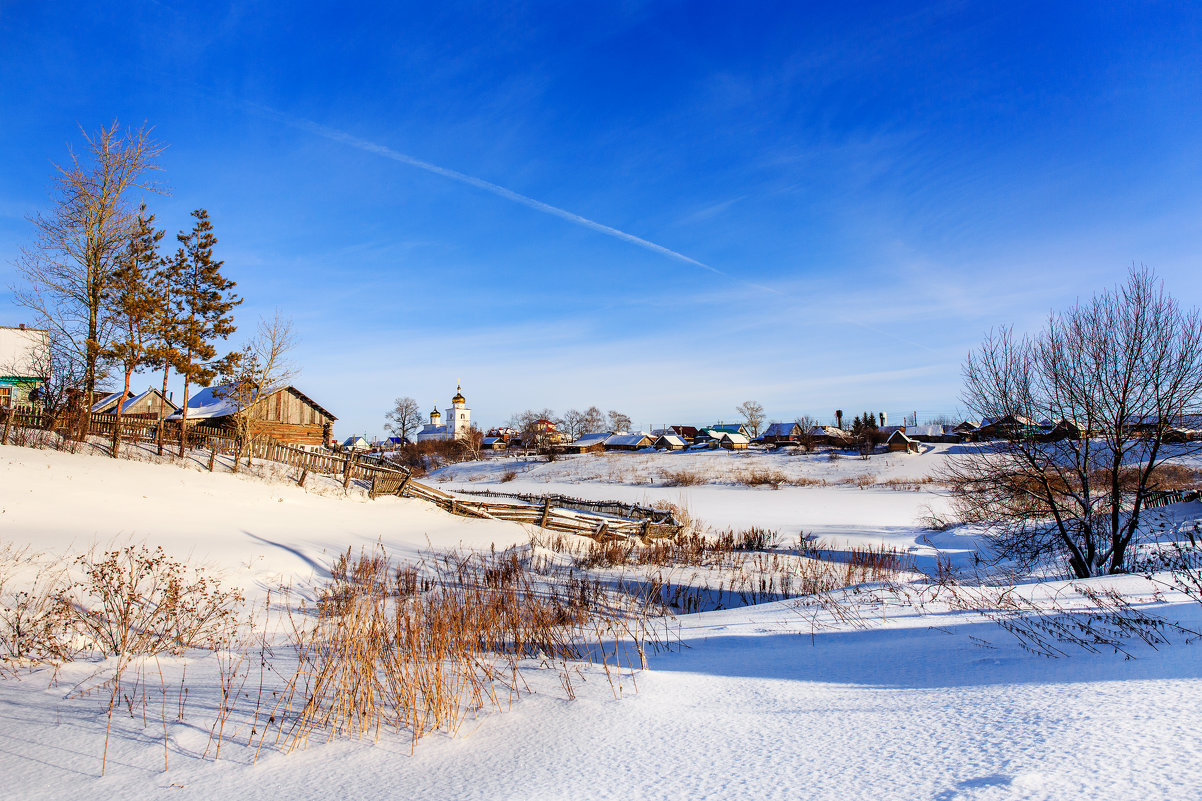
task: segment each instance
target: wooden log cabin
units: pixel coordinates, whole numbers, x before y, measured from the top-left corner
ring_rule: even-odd
[[[267,436],[281,443],[312,447],[327,446],[332,427],[337,418],[294,386],[286,386],[256,401],[244,412],[250,416],[250,429],[252,436]],[[188,402],[187,419],[236,432],[237,406],[226,397],[227,387],[210,387],[201,391]],[[169,418],[177,421],[182,418],[179,412]]]
[[[149,388],[144,392],[137,395],[131,395],[122,405],[122,414],[126,416],[139,417],[157,420],[160,415],[166,417],[177,411],[179,407],[155,388]],[[121,392],[109,394],[92,406],[92,413],[99,413],[116,414],[118,402],[122,396]]]

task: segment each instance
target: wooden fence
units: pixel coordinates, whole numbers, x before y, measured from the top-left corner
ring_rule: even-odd
[[[1200,490],[1174,490],[1172,491],[1155,491],[1150,493],[1145,497],[1144,504],[1145,508],[1155,508],[1174,503],[1200,500]]]
[[[355,481],[364,482],[371,498],[387,495],[416,498],[434,504],[455,515],[532,524],[548,530],[590,536],[598,539],[675,536],[681,529],[667,512],[615,502],[585,501],[557,496],[521,498],[515,503],[465,499],[414,480],[409,469],[381,457],[308,450],[257,436],[241,449],[241,456],[284,464],[299,472],[299,483],[303,484],[309,473],[339,476],[345,488]],[[209,450],[210,470],[216,454],[237,454],[237,442],[226,430],[201,424],[188,426],[189,446]],[[51,429],[68,424],[36,411],[9,411],[3,414],[3,443],[7,444],[11,427]],[[158,420],[123,415],[120,422],[122,439],[153,442],[158,429]],[[111,437],[118,420],[115,414],[92,414],[89,434]],[[594,513],[582,512],[577,506],[592,508]],[[174,435],[178,438],[178,428],[172,425]]]
[[[541,504],[550,499],[557,508],[563,508],[637,520],[649,520],[654,523],[668,525],[677,525],[671,511],[610,500],[599,501],[577,498],[555,494],[546,495],[498,492],[486,490],[470,490],[458,489],[456,493],[483,496],[513,498],[536,504]]]

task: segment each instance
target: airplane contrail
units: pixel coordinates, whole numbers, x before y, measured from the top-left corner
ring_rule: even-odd
[[[353,147],[485,191],[535,210],[554,216],[603,234],[727,278],[745,283],[723,271],[676,251],[645,239],[522,194],[495,183],[404,154],[391,148],[306,119],[293,117],[263,106],[254,105],[256,111],[289,125],[333,141]],[[756,284],[749,285],[772,292],[770,288]]]

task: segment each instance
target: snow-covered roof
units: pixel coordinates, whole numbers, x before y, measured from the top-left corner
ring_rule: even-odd
[[[128,413],[131,409],[135,408],[137,404],[152,394],[162,396],[161,391],[152,387],[140,394],[133,396],[126,400],[122,407],[122,413]],[[115,413],[115,405],[122,393],[112,393],[93,405],[91,412],[102,412],[108,407],[112,406],[114,408],[107,410]],[[174,403],[164,398],[163,403],[175,409]]]
[[[586,446],[594,444],[603,444],[609,437],[614,436],[614,432],[596,432],[582,435],[571,444],[575,445]]]
[[[604,441],[605,446],[632,447],[636,447],[643,444],[647,440],[651,439],[647,433],[643,432],[621,432],[613,434]]]
[[[47,378],[45,374],[49,366],[49,336],[47,330],[0,326],[0,376],[20,378]]]
[[[717,433],[719,441],[726,441],[735,444],[750,444],[750,437],[736,431],[721,431]]]
[[[835,426],[820,426],[813,427],[810,433],[813,436],[831,436],[839,438],[849,438],[849,433]]]
[[[793,422],[787,423],[773,423],[768,426],[763,433],[763,436],[782,437],[793,436],[795,431],[799,429],[797,423]]]
[[[94,413],[99,412],[116,402],[120,397],[122,393],[120,392],[109,394],[93,405],[91,411]]]
[[[685,439],[673,433],[669,433],[667,434],[662,434],[657,438],[655,443],[657,446],[662,443],[675,446],[684,447],[688,445]]]
[[[205,387],[189,398],[187,405],[187,416],[188,420],[209,419],[237,414],[238,410],[237,404],[222,395],[230,390],[228,385]],[[181,419],[181,412],[175,412],[167,419]]]
[[[230,392],[230,384],[204,388],[189,398],[187,406],[187,416],[189,420],[217,418],[237,414],[239,410],[237,404],[231,399],[223,396]],[[333,421],[338,419],[329,412],[291,384],[275,391],[280,392],[288,391],[294,393]],[[182,414],[178,411],[170,415],[168,419],[180,419]],[[274,392],[265,397],[269,398],[275,396]]]
[[[943,436],[945,432],[945,427],[941,424],[934,424],[930,425],[908,425],[904,427],[904,433],[907,437],[922,436],[934,437],[937,436]]]
[[[904,430],[897,429],[888,437],[887,441],[899,440],[907,443],[913,441]]]

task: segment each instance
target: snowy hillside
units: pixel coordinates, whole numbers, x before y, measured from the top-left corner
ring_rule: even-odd
[[[1184,799],[1202,796],[1197,764],[1202,757],[1202,649],[1188,631],[1202,631],[1202,604],[1135,576],[1077,582],[1024,583],[1015,588],[929,583],[864,583],[815,597],[686,615],[664,621],[671,647],[648,652],[648,669],[629,672],[580,662],[567,673],[528,659],[529,689],[466,721],[457,734],[436,733],[413,745],[406,735],[384,730],[359,739],[311,740],[304,749],[254,748],[265,721],[231,715],[228,741],[215,761],[211,715],[224,673],[214,655],[163,656],[143,677],[153,699],[164,685],[189,683],[188,716],[130,699],[113,718],[105,776],[99,775],[107,721],[102,662],[91,660],[52,669],[20,669],[0,680],[0,797],[300,798],[613,799],[660,798]],[[146,543],[213,570],[259,603],[287,584],[303,595],[329,576],[329,564],[339,552],[381,544],[400,561],[452,547],[544,553],[527,547],[532,532],[510,523],[453,517],[416,500],[378,499],[257,478],[3,446],[0,452],[0,544],[62,557],[122,543]],[[774,489],[720,480],[755,466],[756,455],[672,454],[671,470],[711,471],[712,484],[662,487],[654,455],[522,464],[494,461],[449,467],[440,486],[681,503],[713,528],[778,528],[787,547],[802,532],[849,544],[885,543],[907,552],[921,567],[934,565],[935,546],[961,553],[967,566],[971,535],[926,532],[918,521],[924,507],[945,502],[929,487],[887,489],[887,479],[921,480],[939,456],[783,461],[774,468],[823,483]],[[1121,640],[1122,650],[1058,641],[1064,655],[1040,656],[1002,606],[1055,621],[1090,607],[1084,591],[1118,590],[1111,613],[1126,621],[1151,613],[1166,621],[1151,645],[1136,637]],[[1202,517],[1202,504],[1166,506],[1157,519],[1176,524]],[[244,709],[258,688],[273,686],[252,663],[239,690]],[[29,580],[29,565],[6,579]]]

